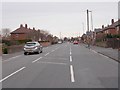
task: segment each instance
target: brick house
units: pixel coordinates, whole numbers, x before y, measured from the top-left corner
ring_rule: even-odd
[[[120,35],[120,19],[119,19],[116,26],[115,27],[117,31],[117,34]]]
[[[39,41],[44,41],[49,40],[47,41],[52,41],[52,37],[54,37],[48,34],[50,33],[46,33],[46,31],[38,29],[37,31],[33,26],[33,29],[28,28],[27,24],[25,24],[25,27],[21,24],[19,28],[18,28],[9,34],[11,34],[11,40],[26,40]]]
[[[29,40],[38,41],[40,36],[40,30],[35,30],[34,26],[33,29],[28,28],[26,23],[25,26],[25,27],[21,24],[19,28],[10,33],[11,35],[11,40]]]
[[[106,26],[108,27],[103,28],[103,32],[106,36],[106,34],[117,35],[118,33],[117,29],[116,28],[117,23],[118,25],[118,21],[114,22],[114,19],[111,20],[111,25]]]
[[[117,20],[115,23],[113,18],[111,21],[111,25],[109,25],[105,27],[104,26],[103,24],[101,29],[96,31],[94,29],[94,31],[96,35],[95,34],[96,37],[94,38],[104,40],[106,35],[108,34],[109,36],[109,34],[114,35],[118,35],[119,34],[119,30],[117,29],[118,27],[117,28],[118,22]]]
[[[11,39],[14,40],[24,40],[29,39],[29,37],[28,39],[29,35],[32,31],[31,30],[27,28],[27,24],[26,23],[24,28],[22,24],[21,24],[19,28],[9,34],[11,34]]]

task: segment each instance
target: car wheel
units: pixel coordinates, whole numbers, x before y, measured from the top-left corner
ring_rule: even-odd
[[[42,49],[40,53],[44,52],[42,51]]]
[[[24,55],[27,55],[27,52],[24,52]]]
[[[39,54],[40,54],[40,50],[36,53]]]

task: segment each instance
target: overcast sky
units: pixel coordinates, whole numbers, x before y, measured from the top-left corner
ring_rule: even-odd
[[[102,25],[106,25],[111,24],[111,19],[115,19],[115,21],[117,20],[118,16],[118,3],[116,2],[3,2],[2,5],[2,28],[10,28],[11,30],[12,31],[19,27],[20,24],[28,24],[28,27],[32,28],[34,27],[37,29],[41,29],[46,30],[53,34],[54,35],[59,36],[61,31],[61,33],[63,37],[65,36],[69,37],[81,35],[83,34],[83,31],[85,32],[87,28],[86,27],[86,10],[88,9],[92,11],[93,23],[94,28],[101,28]],[[84,30],[83,29],[83,24],[81,23],[84,23]],[[90,28],[91,30],[91,25]]]

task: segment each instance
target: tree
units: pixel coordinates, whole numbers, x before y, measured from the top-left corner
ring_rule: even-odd
[[[64,41],[67,41],[68,40],[67,37],[64,37]]]
[[[10,36],[10,29],[8,28],[3,28],[2,31],[2,36],[6,38]]]

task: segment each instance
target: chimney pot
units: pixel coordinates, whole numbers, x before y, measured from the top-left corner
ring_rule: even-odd
[[[24,25],[20,24],[20,28],[24,27],[22,26]]]
[[[34,26],[33,29],[34,30],[35,30]]]
[[[104,27],[104,25],[102,25],[102,30]]]
[[[114,19],[112,19],[111,21],[112,25],[114,23]]]
[[[27,24],[25,24],[25,28],[27,29]]]

